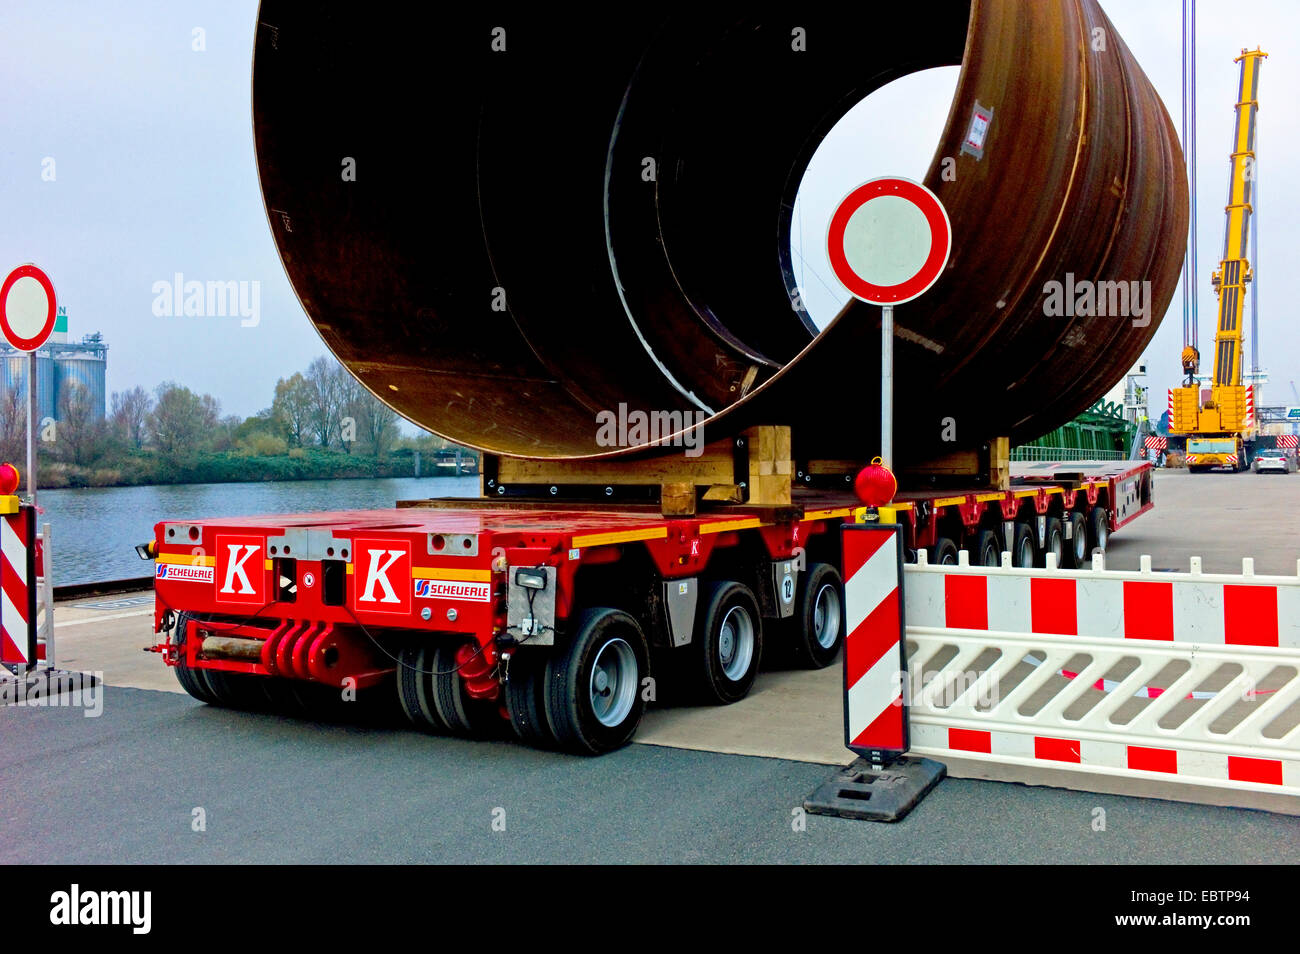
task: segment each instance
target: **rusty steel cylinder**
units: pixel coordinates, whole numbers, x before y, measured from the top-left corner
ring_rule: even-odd
[[[1030,440],[1076,416],[1122,378],[1149,342],[1178,282],[1187,231],[1188,193],[1181,147],[1159,96],[1095,0],[935,0],[728,13],[671,5],[613,14],[441,5],[365,10],[263,0],[254,43],[253,116],[258,169],[270,226],[292,286],[325,343],[366,387],[408,419],[451,440],[495,453],[542,458],[573,458],[646,451],[599,441],[598,414],[626,409],[669,413],[715,440],[756,424],[789,424],[800,458],[867,459],[878,450],[880,311],[852,301],[820,335],[800,307],[790,248],[791,211],[808,159],[837,120],[872,91],[906,74],[936,66],[961,65],[954,101],[924,182],[944,202],[954,231],[950,264],[931,290],[895,310],[896,458],[903,465],[1005,436]],[[978,148],[967,145],[976,106],[992,116]],[[1087,283],[1099,290],[1091,305],[1061,299]]]

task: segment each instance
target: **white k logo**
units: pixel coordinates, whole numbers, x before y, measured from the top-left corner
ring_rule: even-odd
[[[399,603],[400,601],[387,576],[387,572],[396,560],[405,555],[405,550],[376,550],[372,549],[367,551],[370,555],[370,562],[363,594],[360,599],[364,601],[376,602],[374,591],[376,583],[381,586],[385,595],[377,602],[392,603]],[[379,564],[380,558],[385,554],[389,557],[381,567]]]
[[[233,544],[228,546],[230,553],[227,569],[227,575],[221,591],[226,593],[251,594],[256,593],[244,569],[244,565],[252,554],[262,549],[257,545],[249,545]],[[236,575],[239,579],[241,588],[236,592],[233,588]],[[245,551],[242,557],[238,555],[240,548]]]

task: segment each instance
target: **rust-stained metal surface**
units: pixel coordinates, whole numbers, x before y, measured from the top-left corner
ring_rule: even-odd
[[[835,121],[873,90],[916,69],[961,64],[955,99],[925,182],[946,205],[955,235],[949,268],[927,295],[896,310],[897,456],[900,463],[978,444],[996,435],[1029,440],[1075,416],[1124,375],[1152,337],[1177,283],[1187,228],[1187,187],[1177,135],[1154,89],[1094,0],[931,0],[763,15],[703,13],[683,6],[609,19],[543,12],[394,7],[392,15],[338,13],[281,0],[262,0],[254,58],[253,115],[259,173],[271,227],[293,287],[328,346],[372,391],[418,425],[493,453],[570,458],[627,451],[597,443],[600,410],[704,411],[709,441],[751,424],[791,424],[799,457],[869,457],[878,442],[879,309],[853,303],[818,337],[798,309],[789,248],[790,212],[807,161]],[[1072,281],[1139,283],[1149,317],[1048,315],[1045,285]],[[995,111],[979,157],[962,150],[976,102]],[[342,175],[346,158],[355,161],[355,182]]]

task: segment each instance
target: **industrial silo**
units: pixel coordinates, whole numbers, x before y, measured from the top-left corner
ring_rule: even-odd
[[[38,421],[47,417],[55,417],[56,400],[55,371],[53,359],[47,354],[38,352],[36,357],[37,371],[37,415]],[[26,401],[26,384],[29,358],[27,354],[6,349],[0,362],[0,375],[6,390],[16,390],[21,400]]]
[[[93,352],[80,352],[71,354],[63,354],[53,359],[57,384],[57,401],[62,402],[72,389],[79,385],[85,388],[91,398],[94,415],[97,419],[103,419],[105,415],[106,362],[104,357]]]

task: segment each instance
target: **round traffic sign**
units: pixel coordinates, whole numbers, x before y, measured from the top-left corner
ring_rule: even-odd
[[[48,339],[54,328],[56,320],[56,295],[50,278],[36,265],[26,264],[12,270],[0,286],[0,331],[11,346],[22,351],[33,351],[41,347]]]
[[[951,228],[945,208],[930,190],[915,181],[897,177],[885,177],[867,181],[850,192],[838,205],[829,225],[827,240],[828,256],[835,276],[854,297],[874,305],[894,305],[914,299],[931,287],[945,268],[951,248]]]

